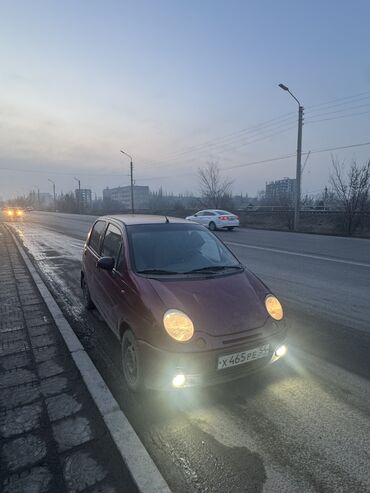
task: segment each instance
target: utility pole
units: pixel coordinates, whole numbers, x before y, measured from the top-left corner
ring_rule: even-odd
[[[289,93],[298,104],[298,125],[297,148],[296,177],[295,203],[294,212],[294,229],[296,232],[299,228],[300,214],[301,190],[301,182],[302,170],[301,166],[302,144],[302,137],[303,117],[304,109],[297,98],[292,94],[288,87],[283,84],[279,84],[279,87],[285,91],[289,92]]]
[[[78,183],[78,194],[77,198],[78,206],[78,213],[81,213],[81,189],[80,180],[78,178],[74,177],[74,178]]]
[[[55,182],[50,179],[47,180],[52,183],[53,187],[53,192],[54,208],[54,212],[56,212],[56,195],[55,186]]]
[[[120,152],[130,158],[130,177],[131,195],[131,213],[134,214],[134,187],[133,168],[133,161],[132,156],[121,150]]]
[[[302,144],[302,138],[303,116],[303,107],[299,104],[298,119],[298,125],[297,148],[297,153],[296,176],[296,193],[295,200],[294,223],[294,230],[297,231],[299,227],[300,217],[300,211],[301,189],[301,180],[302,170],[301,166]]]

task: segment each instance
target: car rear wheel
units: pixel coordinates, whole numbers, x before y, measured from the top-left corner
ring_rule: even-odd
[[[216,229],[217,229],[215,224],[213,221],[209,223],[209,229],[212,231],[216,231]]]
[[[125,380],[130,390],[134,392],[138,392],[143,389],[143,381],[142,366],[141,364],[139,348],[135,337],[131,330],[126,330],[123,335],[121,343],[121,350],[122,364]]]
[[[84,277],[82,280],[82,287],[83,293],[84,305],[87,310],[92,310],[95,306],[91,298],[87,283]]]

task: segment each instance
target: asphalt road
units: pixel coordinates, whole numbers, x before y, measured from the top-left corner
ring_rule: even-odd
[[[331,491],[360,492],[370,491],[370,357],[370,241],[366,240],[254,230],[218,233],[239,258],[268,284],[284,303],[289,329],[290,351],[284,362],[272,366],[266,371],[230,385],[174,394],[156,393],[140,399],[126,392],[119,366],[119,349],[115,340],[97,312],[87,314],[83,309],[79,284],[79,262],[83,241],[94,217],[31,212],[24,221],[13,225],[87,350],[173,490],[181,492],[196,491]]]

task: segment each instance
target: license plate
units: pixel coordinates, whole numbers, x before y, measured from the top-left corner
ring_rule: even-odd
[[[269,352],[269,346],[268,344],[256,348],[239,352],[221,356],[218,359],[218,364],[217,369],[220,370],[231,367],[247,363],[254,360],[262,358],[268,356]]]

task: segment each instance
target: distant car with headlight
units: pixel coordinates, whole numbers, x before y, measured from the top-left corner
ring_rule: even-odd
[[[186,220],[198,223],[208,228],[212,231],[226,229],[230,231],[240,226],[239,217],[236,215],[225,210],[207,209],[198,212],[191,216],[186,217]]]
[[[9,220],[22,218],[24,216],[25,212],[24,208],[20,207],[7,207],[3,209],[3,215]]]
[[[123,371],[128,387],[135,392],[143,388],[168,389],[210,384],[236,379],[278,360],[285,352],[286,328],[281,304],[261,280],[246,268],[218,238],[204,227],[182,219],[139,215],[117,215],[99,217],[92,226],[84,246],[81,275],[81,284],[86,308],[91,309],[95,306],[120,341]]]

